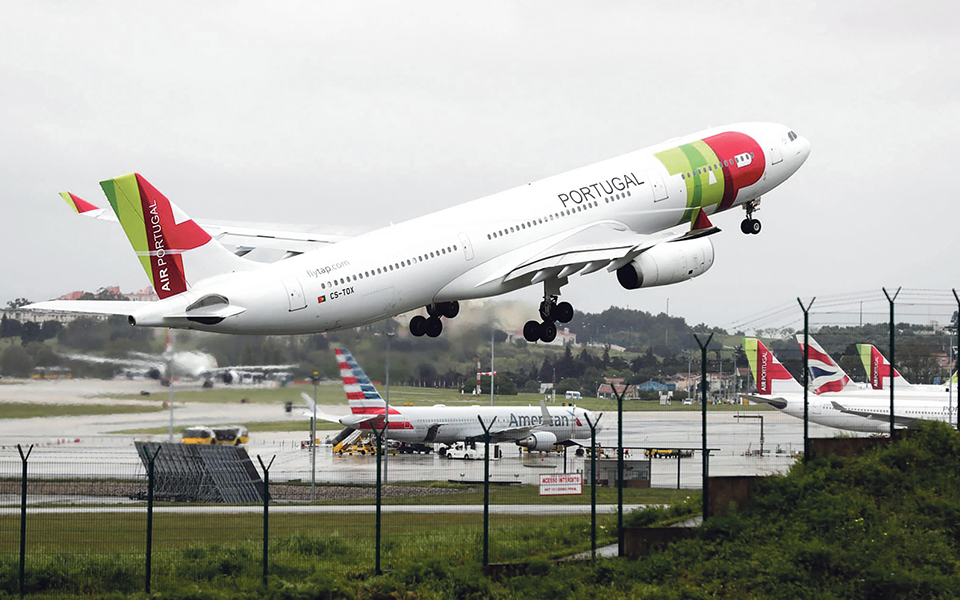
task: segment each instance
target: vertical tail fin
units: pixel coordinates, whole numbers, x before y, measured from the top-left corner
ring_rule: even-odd
[[[768,395],[787,392],[802,392],[802,387],[776,358],[773,354],[758,338],[744,338],[744,348],[759,395]]]
[[[851,380],[839,365],[832,358],[811,336],[809,339],[810,345],[808,353],[808,363],[811,391],[818,395],[827,392],[840,392],[849,384]],[[803,336],[798,334],[796,338],[800,347],[801,353],[804,351]]]
[[[343,348],[335,348],[335,354],[338,362],[344,389],[352,413],[359,413],[384,412],[385,402],[370,380],[349,351]]]
[[[889,382],[891,373],[891,365],[884,356],[875,346],[868,344],[857,344],[857,349],[872,388],[876,390],[882,390],[889,386]],[[899,382],[909,385],[896,369],[892,369],[893,375]]]
[[[256,265],[229,252],[140,175],[135,173],[100,182],[106,195],[158,296],[162,299],[184,292],[197,282],[212,276],[254,268]]]

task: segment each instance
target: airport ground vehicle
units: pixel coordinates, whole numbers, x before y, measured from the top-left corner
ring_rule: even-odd
[[[194,444],[211,445],[215,443],[216,435],[212,428],[203,426],[196,426],[185,429],[182,434],[182,443],[189,444]]]
[[[688,458],[693,456],[693,451],[671,448],[662,448],[658,449],[645,449],[644,456],[648,458]]]
[[[249,433],[246,427],[238,425],[228,425],[213,428],[215,436],[213,444],[230,444],[239,445],[249,443]]]
[[[484,459],[484,444],[479,442],[457,442],[445,448],[442,453],[447,459],[480,460]],[[498,444],[492,444],[492,451],[491,460],[498,460],[501,456],[501,451]]]

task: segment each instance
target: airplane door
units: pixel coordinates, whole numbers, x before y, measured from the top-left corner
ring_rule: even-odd
[[[306,308],[305,298],[302,286],[298,279],[296,276],[284,278],[282,282],[286,290],[289,304],[289,311],[294,311]]]
[[[771,164],[779,164],[782,160],[782,155],[779,143],[779,140],[774,141],[768,146],[771,159]]]
[[[653,191],[654,197],[654,202],[658,202],[668,198],[668,192],[659,173],[655,171],[650,171],[646,173],[646,180],[650,185]]]
[[[474,251],[472,245],[468,236],[464,231],[458,234],[460,240],[463,247],[464,252],[466,260],[471,261],[474,257]]]

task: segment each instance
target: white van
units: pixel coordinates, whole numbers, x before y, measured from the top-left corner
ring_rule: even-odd
[[[567,391],[565,397],[568,400],[577,400],[581,399],[581,393],[577,391]]]

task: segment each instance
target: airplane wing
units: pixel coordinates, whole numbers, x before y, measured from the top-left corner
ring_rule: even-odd
[[[383,414],[352,414],[341,416],[325,413],[316,406],[312,398],[307,393],[301,393],[301,396],[307,406],[308,410],[302,412],[303,415],[312,418],[316,409],[316,417],[322,420],[341,424],[347,427],[355,429],[367,422],[383,417]]]
[[[154,368],[163,370],[166,366],[162,360],[152,360],[145,358],[115,358],[98,356],[81,354],[62,354],[61,356],[70,360],[74,360],[102,364],[110,364],[124,367],[128,367],[150,369]]]
[[[235,248],[235,253],[242,256],[256,249],[278,250],[284,252],[283,259],[300,254],[324,245],[333,244],[355,236],[367,230],[361,229],[347,233],[341,231],[336,233],[315,231],[308,225],[272,224],[201,220],[195,221],[215,239],[224,244]],[[59,194],[73,210],[82,216],[107,221],[120,222],[113,210],[100,208],[69,192],[63,192]]]
[[[863,417],[883,422],[889,422],[890,418],[889,414],[873,411],[848,408],[836,401],[830,401],[834,408],[844,413]],[[895,427],[906,428],[915,426],[920,419],[895,414],[894,419]]]
[[[148,303],[141,302],[97,300],[53,300],[34,303],[23,308],[34,310],[43,310],[73,312],[89,314],[98,314],[128,316]]]
[[[670,243],[699,238],[719,232],[703,215],[689,232],[651,235],[637,233],[618,221],[602,221],[581,228],[559,238],[553,238],[545,245],[534,248],[532,253],[517,264],[487,278],[481,285],[501,279],[505,282],[532,275],[531,282],[535,284],[550,278],[563,278],[576,273],[587,274],[606,268],[611,273],[627,264],[657,244]]]
[[[210,373],[237,372],[242,374],[247,373],[257,373],[273,371],[284,371],[294,369],[300,365],[295,364],[288,364],[284,365],[249,365],[235,366],[217,367],[204,371]]]

